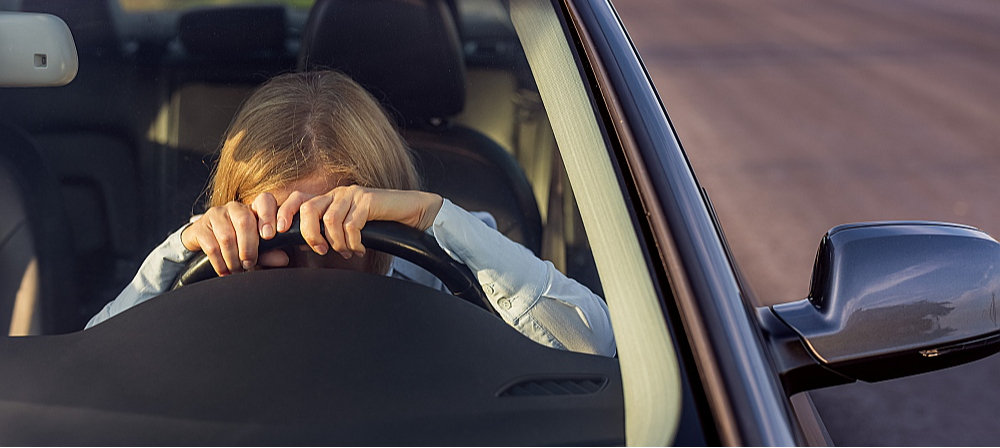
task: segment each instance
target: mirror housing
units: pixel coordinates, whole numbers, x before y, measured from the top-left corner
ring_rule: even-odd
[[[788,394],[858,380],[878,381],[941,369],[986,357],[1000,350],[1000,312],[997,308],[997,293],[1000,288],[1000,244],[986,233],[972,227],[954,224],[925,222],[879,222],[842,225],[831,229],[822,240],[817,254],[809,297],[800,301],[780,304],[758,311],[775,353]]]
[[[0,87],[35,87],[60,86],[70,83],[75,77],[78,70],[78,56],[72,35],[68,27],[62,19],[49,14],[14,12],[0,12]]]

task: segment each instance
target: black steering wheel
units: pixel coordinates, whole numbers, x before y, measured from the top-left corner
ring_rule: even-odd
[[[454,295],[480,307],[495,315],[498,315],[483,291],[477,279],[468,267],[452,259],[437,243],[433,236],[397,222],[383,221],[370,221],[361,231],[362,243],[366,248],[379,251],[405,259],[425,269],[437,277]],[[218,277],[208,258],[204,253],[199,253],[192,258],[173,284],[171,291],[203,280]],[[298,217],[296,215],[288,231],[276,234],[271,240],[260,240],[259,253],[306,244],[300,232]]]

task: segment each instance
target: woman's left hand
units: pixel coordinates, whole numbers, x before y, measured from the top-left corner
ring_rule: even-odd
[[[298,191],[292,192],[277,209],[276,223],[268,223],[270,216],[261,215],[261,229],[266,224],[273,224],[279,233],[287,231],[294,215],[299,214],[301,234],[314,252],[323,256],[331,249],[347,259],[354,255],[364,256],[366,250],[361,241],[361,230],[368,221],[396,221],[422,231],[430,228],[444,200],[438,195],[419,191],[375,189],[352,185],[337,187],[322,195],[315,195]],[[321,228],[325,229],[325,239],[321,232]]]

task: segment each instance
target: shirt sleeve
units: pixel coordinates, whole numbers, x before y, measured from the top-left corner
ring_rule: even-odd
[[[118,296],[89,321],[84,329],[88,329],[132,307],[159,295],[167,291],[175,279],[195,253],[186,249],[181,241],[181,233],[188,226],[186,225],[172,234],[149,254],[140,267],[135,277]]]
[[[454,259],[468,266],[477,277],[492,305],[506,322],[533,340],[547,346],[566,350],[611,356],[615,354],[616,348],[607,306],[601,298],[584,286],[555,269],[551,262],[540,260],[528,249],[510,240],[446,198],[430,230],[441,247]]]

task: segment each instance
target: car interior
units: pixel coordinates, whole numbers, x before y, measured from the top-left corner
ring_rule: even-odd
[[[64,87],[0,88],[0,178],[6,184],[0,196],[8,211],[0,219],[0,325],[10,336],[61,335],[43,338],[6,338],[0,345],[5,360],[0,377],[26,385],[0,397],[0,430],[8,444],[131,443],[154,440],[176,443],[221,443],[462,444],[484,439],[499,444],[623,444],[624,436],[623,393],[617,359],[552,350],[534,343],[483,310],[439,298],[440,292],[386,278],[304,270],[274,270],[192,285],[150,301],[83,333],[78,330],[129,282],[147,253],[204,207],[204,191],[221,138],[243,99],[270,76],[298,70],[336,69],[347,73],[379,99],[412,149],[425,186],[469,210],[491,212],[500,231],[602,296],[602,288],[583,223],[547,116],[517,35],[500,0],[317,0],[307,7],[255,3],[158,9],[138,0],[0,0],[0,10],[47,13],[62,18],[72,32],[80,61],[77,78]],[[315,301],[313,295],[387,295],[406,300]],[[448,315],[449,326],[430,330],[405,317]],[[357,324],[369,319],[391,320],[393,333]],[[377,389],[394,398],[374,402],[362,392]],[[388,378],[386,358],[407,368]],[[191,397],[206,396],[203,407],[190,408]],[[45,429],[71,427],[75,438]],[[279,312],[271,297],[283,297]]]
[[[382,1],[320,1],[307,11],[279,5],[247,5],[193,8],[179,11],[128,12],[116,0],[19,0],[5,9],[54,14],[68,23],[79,51],[80,69],[75,81],[63,87],[0,90],[0,120],[26,137],[24,144],[45,161],[31,169],[47,171],[29,180],[46,185],[20,188],[43,197],[45,218],[35,218],[24,230],[38,233],[40,314],[34,334],[75,332],[132,278],[145,255],[172,231],[203,210],[204,190],[221,137],[243,99],[270,76],[297,70],[338,69],[350,75],[380,99],[413,150],[427,190],[436,192],[469,210],[488,211],[496,218],[499,230],[600,294],[600,284],[582,225],[537,91],[510,23],[494,0],[416,2]],[[3,275],[23,276],[25,263]],[[5,303],[13,303],[14,290],[0,298]]]

